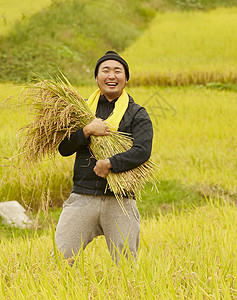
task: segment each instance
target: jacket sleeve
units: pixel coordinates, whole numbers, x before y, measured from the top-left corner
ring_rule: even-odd
[[[90,138],[86,139],[84,135],[83,128],[80,128],[69,137],[71,138],[65,138],[60,144],[58,149],[60,154],[63,156],[69,156],[73,154],[78,151],[79,151],[80,147],[89,145],[90,141]]]
[[[145,109],[146,108],[141,108],[134,117],[132,124],[132,128],[133,146],[129,150],[122,153],[117,154],[114,156],[109,158],[112,166],[111,172],[116,173],[130,170],[139,166],[145,162],[150,158],[152,146],[153,132],[152,124],[149,116]]]

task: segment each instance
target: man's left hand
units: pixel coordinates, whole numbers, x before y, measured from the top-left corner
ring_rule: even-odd
[[[109,159],[106,159],[102,160],[98,160],[96,163],[96,165],[93,170],[94,170],[95,174],[98,176],[103,177],[101,178],[106,178],[112,166],[110,161]]]

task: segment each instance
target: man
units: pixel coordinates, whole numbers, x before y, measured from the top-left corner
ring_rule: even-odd
[[[109,172],[123,172],[137,167],[149,159],[151,152],[153,133],[151,121],[145,109],[134,102],[131,96],[126,93],[124,89],[129,78],[129,67],[125,60],[114,51],[109,51],[97,61],[95,69],[95,76],[99,89],[89,97],[88,103],[91,108],[94,104],[96,118],[89,124],[73,133],[70,137],[63,140],[59,147],[59,151],[62,156],[68,156],[76,153],[72,192],[69,198],[63,203],[63,210],[56,229],[56,244],[66,258],[71,257],[79,252],[83,242],[83,250],[96,236],[104,235],[112,257],[118,265],[120,254],[125,253],[127,246],[135,261],[136,260],[139,243],[140,227],[140,217],[134,200],[124,197],[123,203],[128,215],[124,214],[118,202],[112,192],[106,188],[106,178]],[[133,147],[127,151],[105,159],[96,161],[89,149],[91,135],[102,136],[110,134],[109,122],[116,125],[118,130],[133,135]]]

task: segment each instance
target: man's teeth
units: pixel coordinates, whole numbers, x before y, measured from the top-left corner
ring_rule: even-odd
[[[118,84],[114,83],[107,83],[107,85],[112,86],[116,86]]]

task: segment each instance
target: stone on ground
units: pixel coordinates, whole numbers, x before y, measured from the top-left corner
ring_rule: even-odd
[[[5,202],[0,202],[0,216],[2,216],[5,222],[10,225],[22,228],[26,228],[32,225],[32,221],[30,219],[25,213],[26,210],[16,201],[9,201]]]

